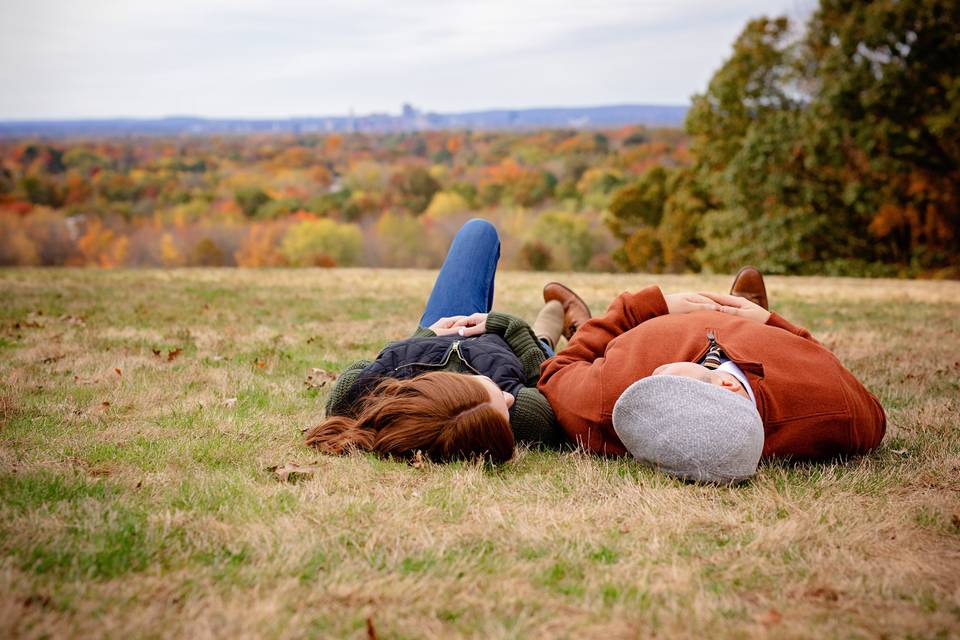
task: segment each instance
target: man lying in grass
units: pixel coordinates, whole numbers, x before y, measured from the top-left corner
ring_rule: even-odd
[[[883,407],[841,363],[806,330],[767,310],[767,297],[761,274],[748,266],[738,274],[731,292],[740,295],[704,294],[664,296],[657,286],[617,296],[603,317],[594,318],[581,327],[565,349],[543,364],[539,385],[569,438],[590,452],[616,455],[628,453],[676,476],[699,481],[734,482],[752,476],[762,455],[814,459],[867,452],[879,445],[886,429]],[[714,305],[706,309],[704,297]]]

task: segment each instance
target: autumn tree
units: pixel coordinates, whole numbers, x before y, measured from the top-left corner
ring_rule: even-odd
[[[394,174],[390,180],[390,186],[395,191],[398,204],[417,216],[425,211],[436,193],[441,189],[441,185],[430,174],[427,170],[421,167],[412,167]]]
[[[871,264],[886,263],[912,269],[949,268],[958,266],[957,235],[960,230],[960,95],[960,40],[960,4],[946,0],[877,1],[822,0],[802,35],[784,18],[751,21],[735,43],[733,54],[715,74],[704,94],[695,97],[685,125],[693,140],[697,177],[709,190],[709,202],[700,235],[705,244],[697,254],[709,269],[730,269],[736,260],[749,261],[773,272],[875,272]]]

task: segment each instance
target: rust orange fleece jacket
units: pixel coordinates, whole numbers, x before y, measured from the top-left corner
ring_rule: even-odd
[[[612,426],[613,404],[630,384],[649,375],[660,365],[679,361],[698,362],[708,349],[708,333],[712,331],[725,354],[741,368],[753,389],[765,432],[763,455],[813,459],[866,452],[878,446],[885,432],[885,414],[880,404],[840,362],[805,330],[772,313],[766,325],[713,310],[670,316],[660,288],[652,286],[635,293],[622,293],[612,302],[605,315],[593,319],[581,326],[565,349],[543,363],[538,386],[550,402],[558,420],[570,439],[592,452],[616,455],[627,453]]]

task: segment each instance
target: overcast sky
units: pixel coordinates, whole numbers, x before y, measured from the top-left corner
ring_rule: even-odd
[[[813,0],[318,0],[0,0],[0,119],[189,115],[221,117],[276,117],[398,111],[405,101],[427,110],[442,111],[628,103],[687,104],[691,95],[702,90],[748,19],[766,14],[807,15]]]

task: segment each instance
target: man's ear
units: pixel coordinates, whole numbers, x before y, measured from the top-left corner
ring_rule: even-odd
[[[720,378],[721,382],[721,386],[728,389],[737,390],[742,386],[732,375],[721,375]]]

